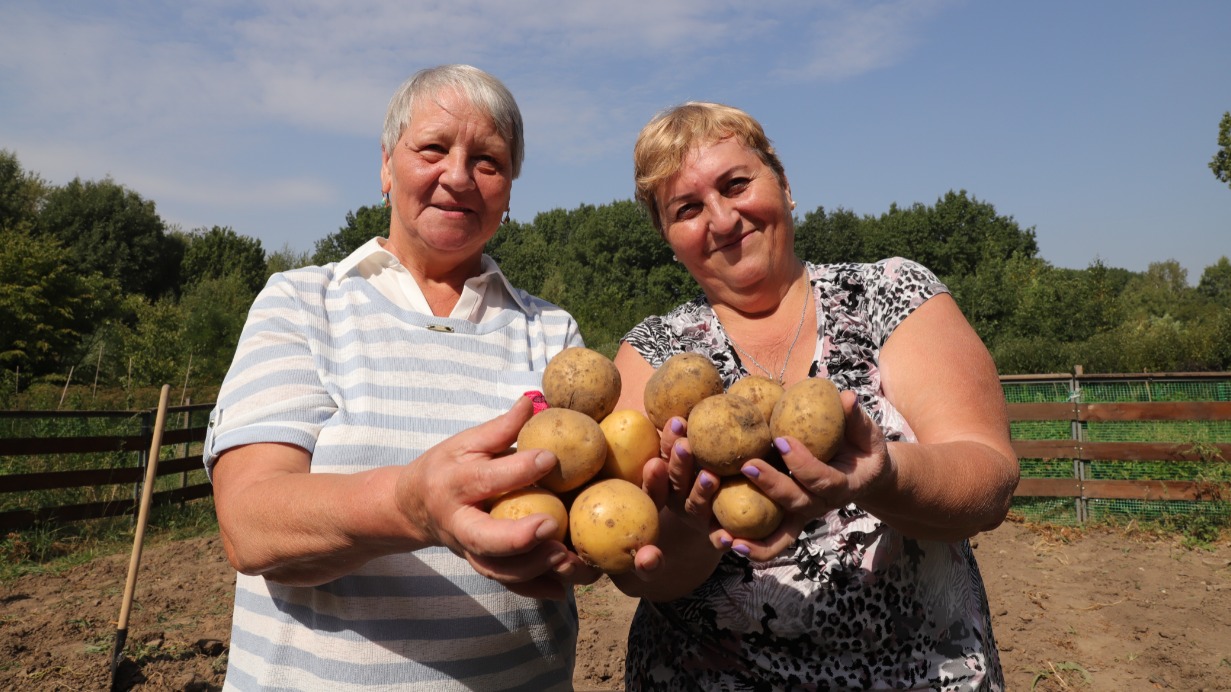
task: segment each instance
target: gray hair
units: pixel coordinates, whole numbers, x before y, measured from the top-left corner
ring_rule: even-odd
[[[413,108],[418,98],[432,98],[442,91],[454,90],[465,97],[470,103],[490,117],[496,129],[509,145],[513,180],[519,176],[524,157],[524,137],[522,116],[513,95],[500,80],[486,72],[470,65],[450,64],[421,70],[405,81],[392,97],[387,110],[381,142],[384,151],[391,154],[406,127],[410,124]]]

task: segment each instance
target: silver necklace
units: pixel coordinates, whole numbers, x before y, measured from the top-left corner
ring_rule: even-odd
[[[785,383],[785,372],[788,366],[791,355],[799,339],[806,316],[811,294],[810,282],[805,281],[808,288],[803,302],[803,306],[794,336],[789,346],[781,369],[776,379],[781,385]],[[773,378],[771,371],[757,361],[755,357],[741,348],[734,340],[728,331],[726,337],[729,343],[735,348],[737,352],[745,357],[768,377]]]

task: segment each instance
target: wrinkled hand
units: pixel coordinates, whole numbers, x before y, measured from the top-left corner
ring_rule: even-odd
[[[558,461],[553,453],[543,450],[524,450],[506,454],[524,423],[532,416],[532,402],[523,396],[504,415],[453,436],[430,449],[406,467],[398,480],[398,506],[411,522],[426,533],[430,543],[444,546],[467,561],[480,574],[503,584],[512,591],[526,597],[561,599],[567,597],[566,585],[593,583],[602,573],[584,563],[560,542],[548,538],[558,529],[556,520],[540,513],[513,521],[493,519],[484,509],[487,499],[532,484],[550,471]]]
[[[815,458],[801,442],[792,436],[775,440],[790,475],[781,472],[762,460],[751,460],[742,467],[741,471],[786,511],[782,524],[774,533],[758,541],[736,539],[724,531],[718,539],[730,541],[734,550],[755,560],[768,560],[789,547],[807,523],[833,510],[857,501],[881,483],[887,482],[893,471],[883,433],[862,407],[857,406],[854,392],[842,391],[841,398],[845,419],[845,438],[836,455],[827,464]]]

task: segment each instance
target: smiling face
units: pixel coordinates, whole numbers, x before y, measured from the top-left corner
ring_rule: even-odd
[[[688,153],[679,172],[665,182],[657,192],[664,236],[678,258],[697,280],[712,302],[747,306],[760,289],[769,289],[775,282],[794,279],[798,261],[794,258],[793,225],[789,205],[789,184],[779,179],[754,151],[731,137],[698,146]]]
[[[477,268],[484,244],[494,235],[509,204],[512,179],[510,147],[487,115],[452,90],[417,100],[409,124],[403,131],[392,151],[384,151],[381,175],[383,190],[389,193],[392,214],[388,247],[410,270],[434,273]]]

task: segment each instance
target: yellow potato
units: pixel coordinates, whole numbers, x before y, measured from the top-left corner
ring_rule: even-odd
[[[518,434],[518,450],[543,449],[552,451],[558,457],[558,465],[538,481],[539,485],[556,493],[560,493],[580,487],[596,475],[603,466],[607,452],[606,440],[598,423],[586,414],[565,408],[548,408],[531,417]]]
[[[719,394],[705,398],[693,408],[687,419],[687,434],[694,459],[701,466],[720,476],[730,476],[738,473],[744,462],[754,458],[764,459],[769,454],[772,444],[768,425],[755,405],[743,398],[727,394]]]
[[[715,517],[721,526],[735,537],[753,540],[764,538],[778,528],[784,516],[783,510],[748,479],[741,475],[722,479],[721,484],[712,501],[712,509]]]
[[[622,409],[613,412],[601,421],[600,426],[607,441],[607,454],[602,473],[607,477],[625,480],[638,486],[642,485],[642,469],[646,462],[660,454],[660,440],[658,431],[645,415],[638,411],[630,409]]]
[[[570,510],[570,529],[574,550],[582,560],[608,574],[619,574],[632,570],[637,550],[656,541],[658,536],[658,512],[653,500],[636,485],[620,479],[599,480],[586,487],[576,498]]]
[[[537,514],[546,514],[557,521],[559,527],[552,538],[563,543],[567,535],[569,523],[568,513],[562,500],[548,490],[536,487],[528,487],[509,492],[495,499],[492,503],[490,514],[493,518],[514,520]]]
[[[610,359],[598,352],[582,347],[572,347],[563,350],[550,360],[543,373],[543,394],[550,407],[566,408],[584,413],[599,422],[613,411],[621,392],[621,379],[619,371]]]
[[[845,419],[837,387],[830,380],[823,378],[811,378],[796,383],[786,389],[771,416],[770,427],[773,437],[793,436],[803,443],[816,458],[822,461],[829,461],[836,453],[843,439],[845,431]]]
[[[678,416],[687,419],[692,407],[706,397],[724,392],[724,386],[716,366],[706,357],[691,353],[680,353],[672,356],[656,369],[647,382],[644,391],[644,408],[652,423],[661,430],[670,418]]]
[[[728,388],[726,393],[746,399],[758,407],[767,423],[770,419],[774,407],[784,392],[784,387],[776,381],[763,376],[752,375],[744,377],[734,383]]]

